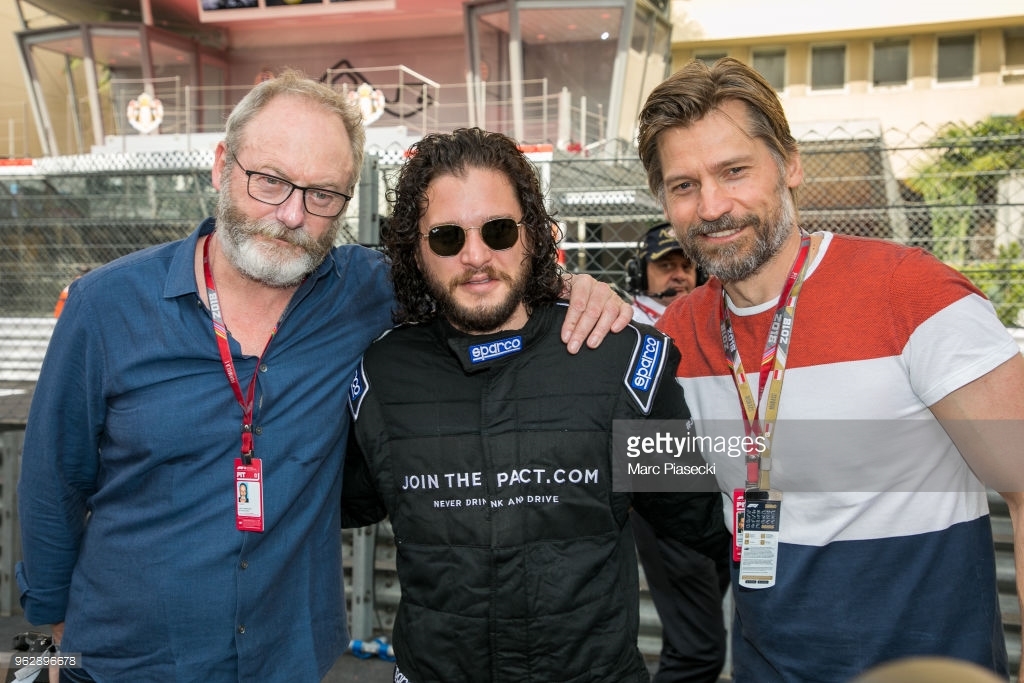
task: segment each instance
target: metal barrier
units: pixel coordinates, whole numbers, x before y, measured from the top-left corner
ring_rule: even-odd
[[[20,468],[20,459],[24,435],[23,429],[6,429],[0,426],[0,616],[8,616],[20,611],[18,589],[14,576],[14,568],[21,559],[20,531],[18,522],[16,489]]]
[[[0,382],[36,382],[56,319],[52,317],[46,318],[16,318],[0,318]]]
[[[801,130],[801,151],[806,179],[796,193],[803,228],[883,238],[927,249],[967,275],[990,297],[1005,325],[1021,325],[1024,308],[1024,168],[993,169],[991,157],[1011,160],[1024,155],[1024,134],[938,139],[939,131],[881,131],[875,121],[828,131]],[[216,195],[210,180],[211,150],[86,155],[36,160],[29,167],[0,167],[0,316],[48,316],[59,291],[84,267],[93,267],[149,245],[183,237],[215,209]],[[567,270],[586,273],[621,286],[639,235],[663,217],[660,205],[651,194],[633,144],[619,141],[575,153],[556,150],[535,163],[546,187],[551,210],[561,225]],[[404,157],[404,146],[368,148],[366,174],[344,220],[341,242],[367,241],[377,234],[376,224],[387,212],[386,192]],[[986,161],[946,174],[938,160],[975,157],[983,149]],[[952,180],[971,189],[951,198],[941,194]]]

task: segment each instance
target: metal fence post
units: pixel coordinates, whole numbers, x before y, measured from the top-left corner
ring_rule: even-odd
[[[14,607],[18,602],[18,591],[14,576],[15,565],[21,560],[20,540],[18,530],[18,518],[16,504],[16,493],[21,453],[24,437],[24,431],[19,429],[0,432],[0,616],[11,616]]]
[[[378,245],[380,241],[379,188],[379,161],[377,155],[367,154],[364,158],[358,189],[358,240],[361,245]]]
[[[376,526],[353,529],[353,555],[351,575],[352,585],[350,616],[351,621],[350,638],[354,640],[370,640],[373,636],[374,588],[374,570]]]

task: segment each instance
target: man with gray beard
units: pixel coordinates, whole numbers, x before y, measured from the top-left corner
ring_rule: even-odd
[[[215,154],[212,183],[220,192],[216,220],[206,219],[189,238],[137,252],[95,270],[75,283],[53,334],[32,403],[25,438],[19,497],[24,559],[16,572],[27,620],[50,625],[64,652],[77,654],[82,667],[61,670],[61,681],[315,681],[324,676],[348,644],[342,587],[339,503],[342,457],[350,422],[342,400],[360,356],[372,340],[391,325],[393,298],[385,263],[377,252],[356,245],[334,246],[343,213],[356,187],[365,138],[358,112],[330,87],[289,72],[255,87],[233,110]],[[574,282],[572,317],[595,331],[565,328],[570,352],[629,322],[630,310],[605,287],[585,278]],[[583,311],[589,292],[597,309]]]
[[[708,284],[667,309],[658,324],[685,351],[677,375],[700,433],[761,440],[740,458],[704,458],[715,463],[720,490],[732,497],[734,622],[733,627],[733,679],[738,683],[843,682],[882,662],[912,655],[940,655],[971,661],[1006,677],[1007,669],[985,484],[1003,493],[1014,523],[1018,594],[1024,594],[1024,524],[1023,520],[1024,357],[982,293],[968,280],[927,253],[890,242],[822,232],[808,234],[800,228],[793,193],[804,177],[799,151],[776,93],[758,72],[727,57],[710,66],[694,60],[653,90],[641,112],[638,143],[648,180],[687,255],[712,276]]]

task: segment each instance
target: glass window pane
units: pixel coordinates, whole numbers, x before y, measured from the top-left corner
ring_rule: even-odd
[[[877,86],[896,85],[903,85],[907,83],[909,70],[909,40],[898,41],[876,42],[874,46],[873,57],[873,85]]]
[[[815,90],[822,89],[842,89],[845,84],[845,46],[834,46],[812,47],[812,56],[811,88]]]
[[[1004,32],[1005,66],[1010,69],[1024,69],[1024,29],[1011,29]]]
[[[974,35],[939,37],[938,42],[937,80],[942,81],[971,80],[974,76]]]
[[[753,66],[771,85],[777,91],[782,91],[785,86],[785,63],[786,53],[784,49],[774,49],[772,50],[754,50],[753,55]]]
[[[546,9],[521,9],[518,14],[520,23],[524,85],[524,116],[525,120],[543,120],[540,114],[542,88],[546,85],[548,93],[556,93],[566,87],[578,103],[581,95],[586,94],[587,111],[577,115],[585,117],[588,140],[581,141],[584,145],[605,134],[606,113],[611,107],[610,98],[623,12],[621,8],[575,7]],[[554,143],[554,135],[526,130],[526,140]],[[581,130],[574,123],[574,130]]]

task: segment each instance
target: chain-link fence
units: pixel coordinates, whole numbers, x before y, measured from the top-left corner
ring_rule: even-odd
[[[1018,132],[982,137],[963,136],[954,140],[936,139],[943,132],[919,128],[909,132],[865,129],[835,129],[823,134],[806,130],[800,146],[805,178],[797,193],[801,225],[808,229],[888,239],[926,249],[969,277],[992,300],[1004,325],[1024,326],[1024,125],[1021,121]],[[634,150],[622,150],[612,158],[561,158],[550,163],[551,201],[566,230],[566,269],[590,273],[611,283],[624,284],[627,263],[635,254],[637,240],[647,226],[663,218],[659,207],[649,191]]]
[[[797,194],[802,224],[809,229],[879,237],[926,248],[970,277],[992,300],[1005,325],[1020,325],[1024,298],[1024,124],[1020,122],[975,136],[967,126],[951,126],[941,130],[881,131],[876,124],[823,131],[798,130],[806,179]],[[52,324],[54,305],[62,289],[79,273],[151,244],[183,237],[215,209],[216,195],[210,181],[212,151],[88,155],[37,160],[32,166],[0,168],[0,360],[0,380],[31,380]],[[639,235],[663,217],[631,144],[618,143],[581,154],[553,151],[535,160],[547,188],[553,213],[562,222],[565,268],[572,272],[585,272],[621,287]],[[385,188],[402,160],[402,150],[374,149],[369,154],[375,162],[348,211],[342,241],[373,241],[366,223],[386,214]]]

